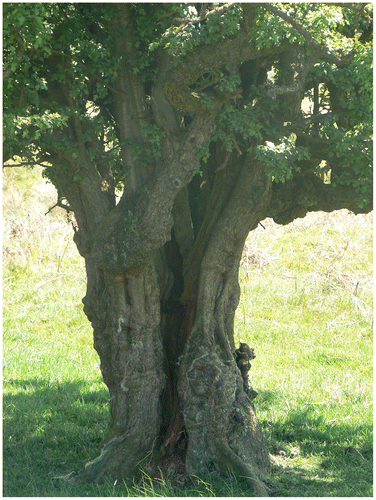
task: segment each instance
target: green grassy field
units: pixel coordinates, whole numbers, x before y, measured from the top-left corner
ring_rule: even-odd
[[[243,293],[236,317],[236,339],[250,343],[257,355],[250,373],[253,387],[259,393],[255,405],[269,444],[272,462],[271,480],[275,496],[372,496],[373,463],[372,362],[372,214],[355,216],[344,210],[332,214],[316,213],[282,228],[268,220],[249,236],[244,252],[241,275]],[[43,214],[55,203],[54,190],[41,179],[40,172],[7,169],[3,179],[3,327],[3,496],[251,496],[246,484],[234,477],[206,476],[179,488],[165,480],[154,481],[145,474],[139,485],[110,484],[75,486],[55,478],[81,468],[96,452],[106,429],[108,396],[100,375],[98,358],[92,346],[91,328],[82,311],[81,299],[85,293],[84,265],[72,242],[72,230],[60,209],[54,209],[47,217]]]

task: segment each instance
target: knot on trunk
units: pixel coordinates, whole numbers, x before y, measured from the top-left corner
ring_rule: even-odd
[[[254,349],[249,347],[247,343],[240,343],[239,348],[235,350],[235,357],[236,363],[241,373],[243,380],[243,388],[247,395],[252,400],[259,394],[251,388],[249,384],[249,378],[248,373],[251,367],[250,361],[254,359],[256,356],[254,352]]]

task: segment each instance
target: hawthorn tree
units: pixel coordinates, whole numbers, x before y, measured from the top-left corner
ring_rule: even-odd
[[[363,3],[228,4],[128,3],[7,3],[3,4],[4,42],[4,160],[14,165],[40,165],[59,193],[56,205],[66,209],[73,224],[75,243],[86,265],[87,286],[83,309],[93,327],[94,346],[99,355],[103,379],[110,393],[110,418],[107,435],[97,456],[74,479],[96,481],[106,476],[128,478],[151,451],[156,464],[166,456],[183,458],[187,474],[196,474],[206,468],[229,468],[247,479],[257,495],[267,495],[268,451],[252,401],[257,394],[249,384],[248,372],[254,352],[247,344],[234,345],[234,315],[239,300],[238,269],[246,236],[267,216],[284,225],[310,211],[347,208],[356,213],[372,210],[372,5]]]

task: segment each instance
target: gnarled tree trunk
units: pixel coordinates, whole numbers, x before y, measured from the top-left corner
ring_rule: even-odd
[[[254,353],[247,345],[234,346],[234,318],[239,299],[238,271],[243,247],[248,233],[263,217],[270,200],[271,184],[264,175],[262,166],[249,156],[234,158],[231,165],[214,175],[214,161],[186,187],[177,192],[171,211],[171,239],[151,252],[139,247],[137,227],[130,229],[117,212],[118,208],[109,211],[94,233],[80,229],[74,238],[85,259],[88,281],[84,310],[93,327],[95,348],[99,354],[102,374],[110,394],[110,420],[107,435],[98,455],[74,479],[96,481],[107,475],[117,478],[130,478],[148,456],[148,462],[162,460],[165,455],[184,459],[187,474],[198,474],[216,464],[221,468],[229,468],[247,479],[257,494],[267,495],[267,488],[261,479],[269,472],[269,454],[252,401],[257,393],[249,385],[248,372]],[[123,250],[130,247],[126,236],[119,236],[120,228],[134,236],[135,249],[130,249],[128,255],[135,255],[131,269],[119,264]]]

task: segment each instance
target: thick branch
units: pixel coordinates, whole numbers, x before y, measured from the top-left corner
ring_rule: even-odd
[[[198,162],[196,154],[197,147],[208,143],[214,128],[214,115],[209,114],[196,114],[192,122],[179,142],[176,138],[171,142],[166,139],[163,151],[163,156],[154,175],[150,176],[145,185],[146,189],[116,206],[103,220],[97,229],[93,250],[93,256],[99,266],[115,274],[124,272],[131,269],[139,269],[147,265],[156,249],[165,243],[170,237],[170,232],[173,225],[172,209],[176,196],[191,180]]]
[[[195,83],[202,73],[209,70],[220,69],[228,65],[230,60],[233,67],[244,61],[261,57],[268,57],[286,51],[290,46],[289,41],[282,41],[280,45],[261,49],[257,48],[255,42],[249,39],[249,34],[243,32],[236,38],[212,45],[204,46],[192,52],[183,59],[180,59],[176,65],[168,71],[164,90],[168,100],[174,108],[185,111],[198,111],[201,107],[188,88]]]
[[[257,4],[245,3],[242,4],[243,16],[243,23],[245,31],[249,32],[255,25],[255,21],[257,8]]]
[[[324,184],[319,177],[312,173],[301,177],[297,177],[283,184],[273,184],[273,195],[267,211],[267,217],[271,217],[279,224],[287,224],[300,217],[304,217],[308,212],[317,211],[322,211],[329,212],[346,208],[356,214],[361,213],[367,213],[373,210],[373,204],[371,199],[367,204],[361,208],[357,204],[356,200],[359,195],[354,188],[348,186],[328,184]]]
[[[135,45],[134,35],[135,31],[134,21],[129,3],[116,4],[117,9],[116,14],[110,22],[115,33],[112,51],[112,56],[120,60],[120,70],[117,78],[114,83],[117,92],[113,96],[113,102],[114,114],[119,133],[120,142],[124,144],[122,148],[122,160],[124,168],[128,173],[128,181],[124,187],[124,198],[130,193],[134,194],[139,184],[144,182],[148,176],[147,169],[139,163],[128,144],[143,144],[143,139],[140,127],[147,122],[147,110],[144,86],[138,75],[131,70],[138,65],[138,55]]]

